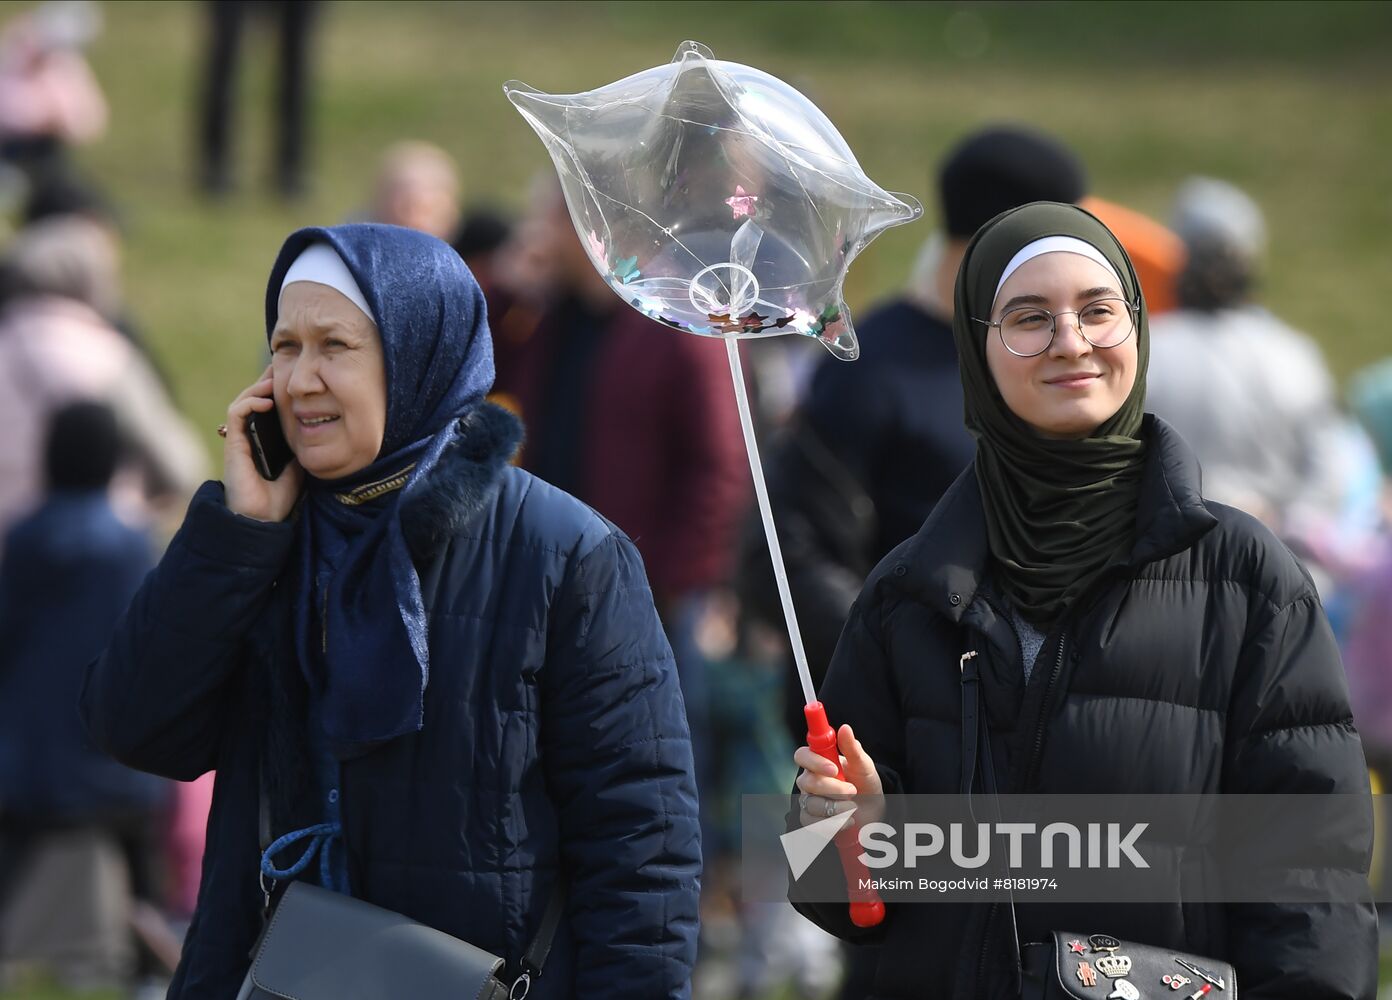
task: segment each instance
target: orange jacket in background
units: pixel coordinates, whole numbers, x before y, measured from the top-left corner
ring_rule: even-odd
[[[1080,202],[1080,206],[1096,215],[1120,241],[1130,257],[1141,283],[1149,314],[1153,316],[1175,308],[1177,281],[1186,260],[1186,252],[1181,239],[1162,224],[1136,211],[1089,195]]]

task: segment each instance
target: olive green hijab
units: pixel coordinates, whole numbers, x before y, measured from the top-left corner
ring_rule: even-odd
[[[954,332],[964,389],[966,426],[977,442],[975,468],[982,498],[994,575],[1007,599],[1031,622],[1050,627],[1113,561],[1128,554],[1134,541],[1138,498],[1145,453],[1141,430],[1149,349],[1147,315],[1134,268],[1120,243],[1096,217],[1073,205],[1038,201],[1003,213],[981,228],[968,246],[958,276],[955,295]],[[1138,361],[1134,386],[1119,410],[1086,438],[1074,440],[1043,439],[1006,406],[987,365],[986,338],[998,334],[972,318],[990,319],[998,281],[1017,251],[1049,235],[1075,237],[1095,247],[1112,264],[1130,301],[1141,300],[1136,329]]]

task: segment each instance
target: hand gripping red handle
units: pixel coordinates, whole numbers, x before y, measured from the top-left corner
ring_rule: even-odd
[[[855,832],[856,824],[853,820],[838,832],[834,839],[845,875],[850,901],[849,905],[850,919],[855,926],[865,928],[876,926],[884,920],[885,906],[875,889],[861,888],[863,881],[868,885],[869,873],[859,858],[860,850]],[[844,771],[841,766],[836,731],[828,722],[824,706],[818,701],[805,704],[804,711],[808,729],[807,744],[816,753],[837,766],[837,779],[845,781]]]

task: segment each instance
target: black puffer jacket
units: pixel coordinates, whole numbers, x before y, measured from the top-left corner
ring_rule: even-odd
[[[865,584],[833,659],[821,696],[834,723],[851,723],[882,774],[887,792],[949,794],[957,791],[961,755],[959,657],[970,648],[981,652],[983,689],[1001,791],[1048,793],[1368,793],[1368,779],[1335,642],[1311,582],[1293,556],[1253,518],[1200,497],[1198,467],[1185,443],[1158,418],[1145,418],[1149,448],[1134,548],[1050,633],[1026,684],[1015,631],[984,583],[988,559],[981,496],[973,468],[953,485],[918,534],[891,552]],[[1244,998],[1372,999],[1376,988],[1377,930],[1372,903],[1323,905],[1180,903],[1036,904],[1019,906],[1021,941],[1043,940],[1050,929],[1097,928],[1125,939],[1226,959],[1235,965]],[[1010,959],[1001,906],[891,903],[885,923],[866,933],[849,924],[845,906],[798,903],[801,912],[840,937],[883,942],[874,997],[1001,997]],[[1366,825],[1331,850],[1352,869],[1366,872],[1371,848],[1371,802]]]

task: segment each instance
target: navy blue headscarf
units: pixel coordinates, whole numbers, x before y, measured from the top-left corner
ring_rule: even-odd
[[[493,353],[482,290],[458,254],[441,240],[407,228],[373,224],[301,229],[287,239],[270,274],[265,303],[268,340],[277,322],[282,279],[296,258],[312,243],[325,242],[342,258],[369,304],[382,340],[387,390],[385,434],[381,450],[371,466],[333,482],[308,477],[299,520],[300,558],[295,584],[296,647],[326,739],[340,757],[354,756],[375,744],[421,729],[424,691],[429,679],[428,627],[418,577],[402,528],[401,510],[460,432],[460,419],[479,405],[494,381]],[[345,503],[340,496],[376,492],[370,484],[390,484],[404,474],[405,484],[360,504]]]

